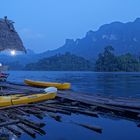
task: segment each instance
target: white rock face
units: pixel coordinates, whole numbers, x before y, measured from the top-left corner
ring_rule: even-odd
[[[114,40],[118,40],[117,39],[116,35],[112,34],[108,35],[102,35],[102,39]]]
[[[109,38],[108,35],[102,35],[102,39],[108,39]]]
[[[109,39],[112,40],[117,40],[117,39],[116,35],[112,34],[111,34]]]
[[[135,42],[139,41],[134,37],[133,40]]]
[[[78,39],[75,41],[76,45],[80,44],[79,43],[80,39]]]
[[[94,36],[92,39],[93,42],[96,42],[97,40]]]

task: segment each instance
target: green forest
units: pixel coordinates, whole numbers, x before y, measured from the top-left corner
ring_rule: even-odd
[[[32,63],[28,64],[25,66],[25,70],[36,70],[53,71],[81,71],[94,70],[93,67],[92,61],[91,63],[90,61],[85,59],[85,58],[74,55],[69,53],[64,53],[66,54],[58,54],[54,56],[48,58],[44,58],[40,60],[36,63]]]
[[[111,72],[116,71],[135,72],[136,72],[140,71],[140,57],[137,57],[129,53],[127,53],[123,55],[116,56],[114,53],[114,48],[112,46],[108,46],[104,48],[104,52],[99,54],[98,56],[98,60],[97,58],[95,66],[95,71]]]
[[[105,46],[103,53],[100,53],[98,56],[96,61],[94,61],[94,63],[84,58],[67,52],[68,53],[62,54],[58,54],[50,57],[44,58],[35,63],[30,63],[25,66],[24,70],[34,70],[54,71],[88,71],[107,72],[124,72],[139,72],[140,70],[140,57],[137,56],[137,57],[129,53],[128,53],[121,55],[115,55],[115,52],[113,47],[111,46],[107,46],[106,48]]]

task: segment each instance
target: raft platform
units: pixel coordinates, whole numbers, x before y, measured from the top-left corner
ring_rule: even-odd
[[[46,133],[43,129],[46,123],[42,122],[36,122],[33,120],[31,120],[30,116],[32,115],[40,119],[44,118],[46,116],[50,117],[57,121],[61,122],[62,121],[63,123],[63,118],[62,114],[68,115],[75,114],[81,114],[94,117],[107,116],[109,117],[120,118],[132,121],[136,123],[136,127],[140,127],[140,99],[138,98],[131,98],[113,97],[109,97],[98,95],[87,95],[80,93],[76,93],[71,90],[59,90],[56,98],[52,100],[45,101],[36,103],[20,105],[16,105],[7,107],[1,107],[0,110],[0,134],[2,129],[3,129],[7,131],[7,133],[11,133],[19,137],[22,133],[26,133],[30,136],[35,137],[37,133],[41,135],[45,135]],[[1,88],[0,93],[1,96],[5,95],[16,94],[23,94],[28,95],[36,93],[42,93],[43,89],[41,88],[31,87],[24,84],[13,83],[11,82],[1,82],[0,85]],[[104,128],[91,125],[87,125],[86,122],[83,124],[76,122],[72,122],[73,124],[81,126],[99,133],[103,133],[102,132]]]

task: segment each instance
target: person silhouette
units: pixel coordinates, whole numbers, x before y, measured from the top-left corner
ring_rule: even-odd
[[[14,22],[10,20],[9,21],[7,16],[4,16],[4,19],[7,25],[10,30],[11,31],[15,32],[15,30],[13,26],[13,24]]]

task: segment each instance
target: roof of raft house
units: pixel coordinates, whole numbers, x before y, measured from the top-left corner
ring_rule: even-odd
[[[9,50],[14,50],[19,51],[26,52],[26,50],[21,39],[15,29],[13,24],[14,22],[6,18],[8,17],[6,15],[4,18],[0,19],[0,51]]]

